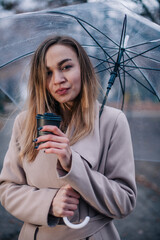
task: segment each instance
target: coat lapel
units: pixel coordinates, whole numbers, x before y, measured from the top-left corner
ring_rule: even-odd
[[[88,161],[92,168],[93,168],[97,165],[98,161],[99,154],[100,148],[100,139],[99,122],[99,104],[100,103],[96,102],[96,110],[95,125],[94,129],[91,133],[80,140],[73,145],[72,146],[71,148],[87,161]]]

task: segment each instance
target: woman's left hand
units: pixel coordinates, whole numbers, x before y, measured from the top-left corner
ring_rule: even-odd
[[[44,125],[41,131],[45,131],[53,133],[54,134],[48,134],[38,137],[36,142],[37,144],[41,143],[36,149],[38,150],[45,149],[45,153],[52,153],[56,154],[61,165],[64,170],[68,172],[70,170],[71,164],[71,155],[72,157],[71,150],[69,144],[69,140],[67,136],[57,127],[56,126],[46,125],[45,127]]]

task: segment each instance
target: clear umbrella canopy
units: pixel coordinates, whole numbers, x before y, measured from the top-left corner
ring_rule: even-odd
[[[108,82],[111,76],[116,75],[113,86],[109,93],[107,104],[119,108],[123,107],[130,124],[133,141],[134,153],[137,160],[159,161],[160,151],[159,144],[160,128],[159,124],[160,116],[159,112],[160,86],[159,81],[160,71],[160,27],[133,13],[116,1],[107,1],[104,3],[90,3],[65,7],[56,9],[32,13],[15,15],[10,17],[0,19],[0,33],[1,37],[0,48],[0,90],[10,99],[13,104],[14,108],[21,110],[27,94],[26,90],[29,72],[29,62],[32,55],[39,44],[46,38],[54,34],[69,35],[78,40],[86,50],[94,66],[103,90],[99,97],[100,102],[104,97]],[[125,14],[127,15],[126,29],[122,35],[122,31]],[[122,41],[120,45],[121,34],[122,36]],[[8,127],[6,125],[1,131]]]

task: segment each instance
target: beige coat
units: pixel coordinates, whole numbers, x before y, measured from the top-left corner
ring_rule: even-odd
[[[23,130],[23,123],[25,119],[25,112],[21,113],[15,120],[11,141],[5,159],[3,168],[0,177],[0,195],[2,205],[13,215],[24,222],[19,238],[21,240],[31,240],[35,239],[42,240],[78,240],[82,239],[99,240],[118,240],[119,236],[115,228],[112,220],[124,217],[132,211],[135,205],[136,199],[136,191],[134,161],[130,133],[127,121],[125,116],[121,111],[109,107],[105,107],[102,115],[100,121],[98,116],[99,110],[99,105],[97,102],[96,106],[97,116],[95,122],[95,128],[93,132],[72,146],[72,165],[69,173],[59,172],[56,167],[57,161],[56,156],[52,154],[46,154],[41,150],[33,163],[29,163],[26,158],[21,164],[18,159],[18,155],[21,147],[20,137]],[[47,215],[52,201],[59,188],[66,184],[70,184],[81,196],[79,207],[71,221],[76,223],[82,220],[88,215],[92,218],[87,226],[76,231],[65,226],[62,219]],[[99,163],[100,165],[99,171],[97,171]]]

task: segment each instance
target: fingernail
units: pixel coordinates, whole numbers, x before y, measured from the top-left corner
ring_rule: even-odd
[[[38,130],[39,131],[43,129],[43,127],[39,127]]]
[[[33,148],[38,149],[39,145],[38,145]]]
[[[33,140],[33,142],[37,142],[38,139],[37,138]]]

